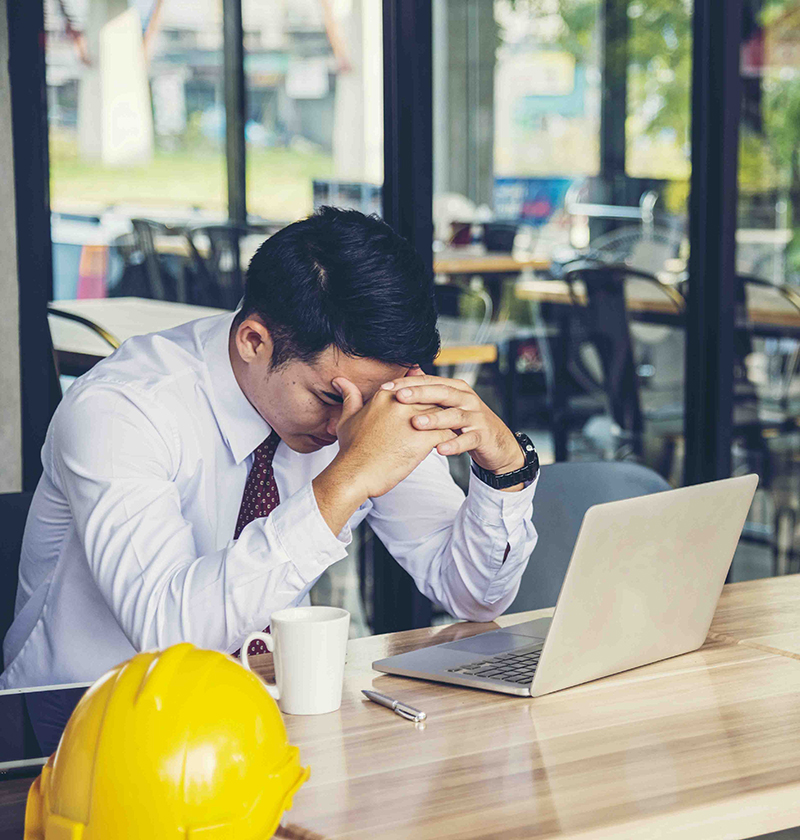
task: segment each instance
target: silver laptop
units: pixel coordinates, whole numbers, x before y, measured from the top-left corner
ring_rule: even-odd
[[[525,696],[539,696],[694,650],[703,645],[758,482],[755,474],[597,505],[586,510],[553,616],[374,661],[373,668],[381,672]],[[529,563],[536,564],[535,550]]]

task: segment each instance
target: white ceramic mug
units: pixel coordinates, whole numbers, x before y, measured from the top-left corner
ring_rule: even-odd
[[[267,690],[278,702],[280,708],[284,713],[300,715],[323,714],[337,710],[341,703],[345,657],[350,617],[348,610],[322,606],[310,606],[285,609],[271,614],[269,633],[255,632],[250,634],[242,645],[241,662],[250,671],[247,652],[250,643],[260,639],[274,655],[276,686],[266,685]]]

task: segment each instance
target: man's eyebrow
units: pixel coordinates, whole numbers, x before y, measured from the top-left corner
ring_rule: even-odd
[[[333,400],[334,402],[341,403],[343,402],[343,398],[340,394],[333,392],[325,391],[321,391],[321,394]]]

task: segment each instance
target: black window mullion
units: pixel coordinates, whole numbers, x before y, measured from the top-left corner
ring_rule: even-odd
[[[223,25],[224,81],[226,124],[226,151],[228,206],[229,220],[237,224],[245,224],[247,220],[246,199],[246,151],[245,134],[246,112],[246,93],[244,63],[242,0],[223,0]]]
[[[44,6],[42,0],[8,3],[9,70],[11,101],[19,290],[19,338],[22,414],[22,490],[33,491],[41,473],[40,453],[50,419],[59,397],[59,393],[46,310],[53,293],[53,276],[50,219],[49,167],[45,55]]]
[[[432,272],[433,210],[432,47],[432,16],[430,0],[384,0],[383,10],[384,76],[384,164],[383,219],[415,246],[425,261],[427,269]]]
[[[388,224],[415,246],[422,257],[429,274],[433,269],[433,208],[432,47],[432,12],[430,0],[383,0],[384,85],[384,162],[383,215]],[[413,580],[390,556],[377,537],[371,537],[366,548],[366,565],[372,570],[371,603],[368,608],[373,632],[382,633],[431,625],[432,605],[418,590]]]
[[[694,19],[692,108],[692,166],[689,217],[690,244],[684,430],[686,445],[684,482],[688,485],[730,476],[731,468],[734,325],[736,289],[735,251],[740,93],[739,59],[742,19],[742,0],[695,0]]]

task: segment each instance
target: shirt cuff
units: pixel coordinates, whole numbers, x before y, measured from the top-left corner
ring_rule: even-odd
[[[466,504],[468,512],[483,522],[494,523],[500,520],[509,525],[531,516],[533,496],[539,479],[539,475],[520,491],[509,492],[493,488],[481,480],[471,470]]]
[[[346,549],[352,539],[351,528],[347,523],[338,536],[334,535],[319,510],[312,484],[310,482],[275,509],[266,522],[267,527],[273,527],[277,538],[284,551],[306,581],[314,580],[327,567],[346,556]]]

